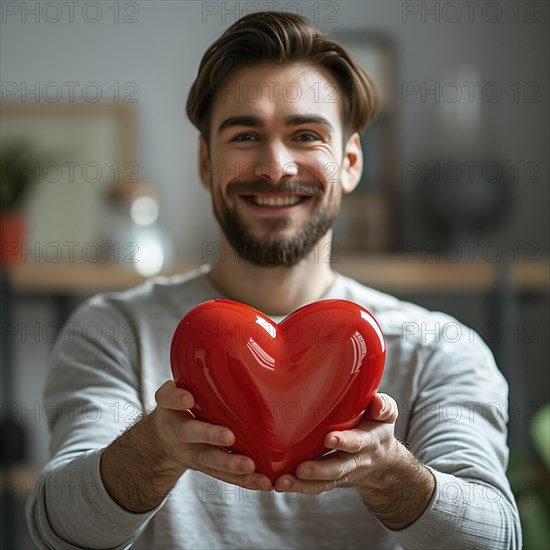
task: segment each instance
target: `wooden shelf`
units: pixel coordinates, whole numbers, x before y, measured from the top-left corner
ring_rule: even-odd
[[[384,256],[368,258],[348,258],[335,265],[335,269],[369,286],[388,291],[437,293],[458,292],[487,292],[496,288],[504,274],[497,263],[439,262],[424,262],[412,259],[404,261],[400,255]],[[537,263],[514,263],[509,266],[509,284],[518,290],[542,292],[550,288],[550,259],[542,259]]]
[[[91,294],[104,291],[114,291],[127,289],[140,284],[148,279],[130,268],[126,268],[111,264],[60,263],[43,265],[23,264],[9,266],[10,280],[13,290],[20,293],[81,294]]]
[[[36,465],[17,463],[9,470],[2,467],[0,470],[0,482],[3,488],[11,487],[13,483],[19,489],[16,496],[21,498],[27,495],[25,494],[32,490],[39,476],[42,469],[40,466]]]
[[[340,258],[333,266],[336,271],[349,276],[368,286],[387,292],[454,293],[491,291],[497,287],[501,275],[496,263],[463,263],[423,262],[411,259],[404,262],[399,254]],[[64,294],[68,295],[91,294],[104,291],[121,290],[138,285],[147,279],[128,267],[106,264],[89,264],[67,263],[63,264],[20,264],[8,266],[12,287],[17,293]],[[550,286],[550,260],[546,258],[534,263],[515,263],[510,265],[509,282],[516,290],[540,292],[548,291]],[[188,272],[199,264],[180,264],[161,274],[171,275]]]

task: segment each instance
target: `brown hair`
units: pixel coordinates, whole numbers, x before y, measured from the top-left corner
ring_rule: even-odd
[[[190,90],[186,107],[189,118],[209,143],[211,106],[219,87],[232,71],[270,61],[281,63],[304,61],[326,68],[335,78],[343,92],[344,135],[346,139],[354,131],[362,131],[374,117],[377,105],[377,92],[374,84],[367,72],[340,44],[316,28],[306,18],[294,14],[279,12],[262,12],[246,15],[232,25],[211,45],[202,58],[196,79]]]

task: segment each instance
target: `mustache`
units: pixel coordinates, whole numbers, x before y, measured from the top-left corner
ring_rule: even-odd
[[[309,183],[304,183],[289,181],[274,185],[262,180],[255,181],[240,181],[229,184],[226,191],[227,195],[248,195],[278,193],[287,193],[309,195],[316,197],[321,197],[325,194],[323,188],[317,184]]]

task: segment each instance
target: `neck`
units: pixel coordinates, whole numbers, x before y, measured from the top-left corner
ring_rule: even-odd
[[[221,250],[227,252],[217,260],[208,276],[211,283],[230,299],[245,303],[269,315],[286,315],[306,304],[320,299],[333,284],[334,275],[330,267],[330,245],[332,233],[330,230],[317,244],[308,256],[292,267],[259,267],[238,257],[223,235]]]

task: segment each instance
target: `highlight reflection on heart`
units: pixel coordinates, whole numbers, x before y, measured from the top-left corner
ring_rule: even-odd
[[[384,337],[374,317],[365,309],[355,303],[343,300],[323,300],[302,307],[277,324],[259,311],[244,304],[228,300],[212,300],[198,305],[181,320],[172,339],[171,352],[171,367],[176,385],[192,392],[196,405],[191,412],[199,419],[228,427],[235,434],[236,442],[230,449],[254,459],[257,471],[264,473],[273,481],[284,473],[294,472],[300,462],[318,457],[329,450],[323,445],[324,436],[330,431],[350,429],[358,422],[379,386],[383,371],[386,351]]]

